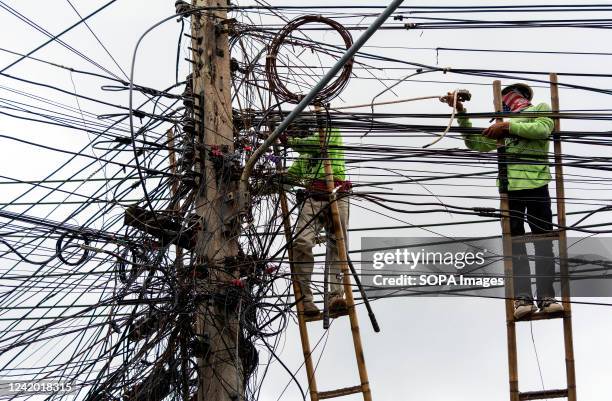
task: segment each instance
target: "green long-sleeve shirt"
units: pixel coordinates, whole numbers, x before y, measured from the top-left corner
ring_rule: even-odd
[[[550,142],[549,138],[554,128],[554,123],[551,118],[542,116],[529,116],[529,112],[550,112],[550,106],[545,103],[541,103],[536,106],[530,106],[516,116],[509,119],[510,136],[505,138],[506,150],[508,157],[508,191],[536,188],[546,185],[551,181],[551,176],[547,158],[549,151]],[[470,149],[482,152],[488,152],[496,149],[496,140],[488,138],[481,134],[474,135],[462,134],[466,146]],[[460,127],[472,128],[472,122],[461,112],[458,116],[458,122]],[[513,163],[513,158],[520,158],[524,163]]]
[[[315,134],[305,138],[289,138],[288,144],[291,148],[299,153],[299,157],[293,162],[288,171],[288,176],[289,180],[307,186],[314,180],[325,180],[325,172],[320,150],[319,134]],[[327,152],[331,162],[334,180],[345,180],[345,166],[342,137],[338,129],[332,128],[329,133],[329,138]]]

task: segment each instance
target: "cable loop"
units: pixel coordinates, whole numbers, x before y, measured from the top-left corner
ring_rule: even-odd
[[[292,93],[282,81],[277,70],[277,58],[279,50],[283,44],[289,42],[288,37],[301,26],[310,23],[319,23],[327,25],[341,36],[347,50],[351,47],[353,43],[352,37],[349,31],[341,24],[331,19],[318,15],[306,15],[295,19],[289,22],[273,39],[270,45],[269,51],[266,57],[266,75],[269,85],[270,91],[274,93],[280,100],[296,104],[300,102],[305,95]],[[353,59],[352,59],[344,65],[342,71],[337,78],[320,91],[313,100],[312,104],[326,104],[339,95],[346,86],[350,77],[353,65]],[[293,38],[290,42],[294,43],[296,42]]]

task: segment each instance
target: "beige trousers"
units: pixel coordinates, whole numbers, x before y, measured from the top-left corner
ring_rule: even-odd
[[[341,264],[334,232],[331,210],[327,201],[319,201],[307,198],[299,211],[295,233],[297,237],[294,241],[293,248],[294,266],[299,286],[305,301],[313,301],[313,293],[310,285],[314,264],[313,249],[321,232],[325,231],[327,242],[326,262],[329,266],[330,296],[338,295],[342,297],[344,293],[341,277]],[[348,230],[349,212],[349,198],[345,197],[338,201],[339,213],[344,229]],[[345,232],[345,243],[348,243],[346,230]]]

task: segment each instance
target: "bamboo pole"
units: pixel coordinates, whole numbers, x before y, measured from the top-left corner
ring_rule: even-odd
[[[570,291],[567,244],[565,197],[563,171],[562,145],[558,133],[560,130],[560,121],[558,117],[554,117],[554,132],[553,137],[554,143],[555,173],[557,208],[557,217],[559,228],[559,253],[561,281],[561,292],[564,311],[563,321],[565,354],[566,364],[566,375],[568,394],[568,401],[576,401],[577,397],[576,392],[576,385],[573,344],[573,335],[571,314]],[[554,113],[558,113],[559,109],[559,104],[558,81],[556,73],[550,73],[551,108]]]
[[[338,207],[338,200],[334,188],[334,183],[333,170],[327,152],[327,134],[322,127],[319,131],[319,137],[324,168],[326,185],[330,196],[330,205],[334,230],[343,279],[344,290],[347,303],[352,336],[355,353],[364,401],[372,401],[371,393],[365,361],[358,320],[352,290],[347,254],[346,244]],[[321,111],[317,106],[316,111]]]
[[[285,192],[281,189],[279,193],[279,197],[283,219],[283,225],[287,246],[288,257],[289,257],[293,289],[296,301],[296,306],[298,317],[298,324],[306,370],[310,396],[311,401],[318,401],[319,399],[314,367],[312,357],[307,326],[303,310],[302,295],[295,271],[293,260],[293,250],[291,244],[292,242],[290,217],[287,199]],[[277,171],[281,170],[280,162],[276,162]]]
[[[509,379],[510,401],[519,401],[518,369],[516,339],[516,331],[514,315],[514,279],[512,259],[512,243],[510,227],[510,217],[508,195],[508,185],[506,155],[505,141],[504,137],[497,140],[497,153],[499,177],[499,186],[503,249],[504,257],[505,293],[506,324],[507,328],[508,365]],[[495,112],[502,112],[501,81],[495,80],[493,83],[493,93]],[[502,118],[497,118],[496,122],[502,122]]]

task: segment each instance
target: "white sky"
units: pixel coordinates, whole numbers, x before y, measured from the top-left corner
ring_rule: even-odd
[[[382,332],[373,334],[363,307],[359,312],[366,358],[374,399],[378,401],[412,400],[427,401],[467,400],[487,401],[508,398],[505,318],[503,301],[480,299],[446,298],[384,299],[373,303]],[[384,31],[376,34],[367,45],[426,47],[457,47],[609,52],[610,32],[603,30],[565,29]],[[612,329],[612,308],[576,305],[573,309],[575,359],[579,400],[609,401],[612,351],[608,336]],[[135,43],[147,27],[174,12],[173,0],[120,0],[89,22],[91,26],[124,70],[128,72]],[[608,73],[612,66],[612,57],[440,52],[438,64],[455,68],[491,68],[495,69]],[[150,34],[139,51],[135,77],[139,84],[161,89],[173,84],[178,24],[171,21]],[[333,323],[317,373],[321,391],[359,384],[346,319]],[[22,179],[40,179],[67,157],[1,139],[0,175]],[[547,389],[565,387],[562,333],[560,320],[533,323],[533,333]],[[88,144],[88,136],[81,132],[4,117],[0,118],[0,134],[73,150]],[[9,4],[51,32],[58,33],[78,19],[65,0],[10,0]],[[18,52],[28,51],[44,41],[45,37],[4,11],[0,15],[1,47]],[[521,391],[541,389],[528,323],[517,326]],[[6,73],[23,78],[45,82],[72,91],[71,73],[32,61],[24,61]],[[86,29],[81,27],[64,36],[64,40],[114,72],[120,72]],[[609,97],[590,92],[560,89],[561,109],[608,108]],[[127,105],[127,92],[101,92],[99,80],[72,74],[78,93]],[[284,362],[295,371],[303,361],[296,324],[291,323],[281,342],[280,355]],[[3,87],[17,88],[77,107],[74,97],[0,77],[1,98],[23,99],[6,91]],[[406,82],[395,89],[400,98],[442,94],[465,85],[450,83],[439,84]],[[343,96],[350,104],[366,103],[382,89],[379,82],[352,79]],[[261,392],[261,400],[277,400],[290,378],[276,362],[270,369]],[[35,55],[59,64],[92,70],[96,69],[54,43]],[[449,110],[436,100],[377,108],[378,112],[445,113]],[[442,227],[435,231],[444,236],[493,235],[499,231],[498,224]],[[435,65],[436,53],[430,50],[381,49],[377,53]],[[472,111],[491,111],[492,98],[490,86],[469,86],[474,98],[467,106]],[[608,190],[594,191],[598,187],[567,183],[567,197],[609,200]],[[353,207],[351,214],[351,227],[399,224]],[[399,216],[414,224],[462,220],[447,213]],[[564,130],[608,130],[610,124],[576,120],[561,123]],[[420,79],[490,83],[490,79],[431,73]],[[435,194],[467,195],[475,193],[473,188],[427,186]],[[563,150],[568,153],[607,156],[607,150],[570,145]],[[101,5],[102,1],[74,0],[74,4],[84,16]],[[398,140],[370,138],[363,143],[414,145],[415,141],[404,137]],[[429,236],[426,232],[416,230],[368,233],[366,235]],[[111,109],[80,99],[82,109],[103,115]],[[24,188],[4,185],[0,202],[8,202]],[[570,82],[610,88],[610,79],[582,80],[572,78]],[[280,399],[290,401],[302,399],[293,383]],[[337,0],[326,4],[387,4],[380,0],[357,1]],[[448,138],[435,145],[439,148],[463,147],[457,140]],[[311,324],[311,343],[315,343],[323,333],[318,324]],[[549,102],[547,88],[536,88],[534,99]],[[492,180],[488,187],[478,189],[479,194],[497,196]],[[310,5],[314,3],[294,0],[270,3],[282,5]],[[16,57],[0,52],[0,66],[6,65]],[[352,250],[360,246],[360,232],[349,238]],[[482,0],[448,2],[444,4],[491,4]],[[397,190],[425,193],[425,189],[412,185]],[[452,199],[450,203],[473,206],[472,201]],[[585,205],[569,204],[568,211],[581,210]],[[297,373],[302,385],[306,387],[305,372]],[[400,77],[404,72],[388,71],[390,77]],[[60,207],[52,216],[58,218],[64,213]],[[36,213],[41,215],[51,210],[40,207]],[[499,16],[499,18],[525,18],[521,15]],[[185,75],[186,65],[182,62],[180,78]],[[559,1],[538,4],[573,4]],[[381,101],[395,98],[388,92]],[[120,207],[108,216],[122,214]],[[485,206],[496,207],[496,201],[489,201]],[[487,121],[475,121],[475,125],[485,126]],[[595,217],[592,222],[607,221],[602,217]],[[603,18],[608,16],[585,14],[584,16]],[[10,207],[11,211],[22,211],[22,207]],[[345,399],[360,399],[360,394]],[[420,138],[420,145],[430,140]],[[349,143],[360,143],[352,137]]]

